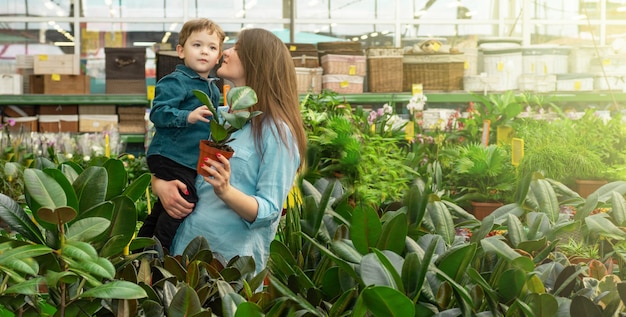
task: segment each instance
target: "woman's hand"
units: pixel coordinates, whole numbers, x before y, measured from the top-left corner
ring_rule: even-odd
[[[187,189],[185,184],[178,180],[168,181],[152,176],[152,190],[159,198],[165,210],[172,218],[181,219],[185,217],[194,210],[194,204],[187,201],[180,195],[179,190],[186,193]]]
[[[223,196],[230,188],[230,178],[231,172],[230,167],[230,163],[227,158],[218,153],[217,155],[218,161],[213,160],[209,158],[205,158],[203,168],[209,175],[204,177],[205,181],[209,183],[214,187],[214,191],[218,197],[223,198]]]

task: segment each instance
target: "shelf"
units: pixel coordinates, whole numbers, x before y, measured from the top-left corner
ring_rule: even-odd
[[[145,135],[143,134],[121,134],[120,137],[121,141],[127,143],[144,143],[145,139]]]
[[[92,105],[101,105],[105,104],[122,106],[127,105],[140,105],[148,107],[150,102],[145,95],[137,94],[122,95],[118,94],[67,95],[59,95],[27,94],[25,95],[0,95],[0,105],[48,105],[69,104]],[[551,92],[547,93],[534,93],[538,95],[545,96],[547,101],[562,103],[579,103],[612,102],[614,97],[616,102],[626,102],[626,93],[622,92],[573,92]],[[356,94],[344,94],[340,95],[347,102],[353,104],[375,104],[391,102],[396,103],[408,102],[411,96],[410,92],[386,93],[366,93]],[[479,101],[481,93],[477,92],[453,91],[448,92],[438,91],[425,91],[429,103],[466,103],[472,101]],[[502,92],[489,92],[489,94],[499,94]],[[300,99],[305,97],[301,94]]]
[[[127,105],[140,106],[149,106],[149,101],[145,95],[137,94],[130,94],[126,95],[122,94],[100,94],[78,95],[55,95],[33,94],[26,94],[22,95],[0,95],[0,105],[50,105],[67,104],[94,105],[114,105],[123,106]]]

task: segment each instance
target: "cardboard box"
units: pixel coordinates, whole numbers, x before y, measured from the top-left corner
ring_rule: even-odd
[[[86,75],[61,75],[54,74],[50,75],[30,75],[30,92],[34,94],[90,94],[90,78]]]
[[[89,114],[109,115],[113,115],[116,114],[116,105],[78,105],[78,115]]]
[[[52,74],[75,75],[80,75],[80,70],[79,59],[78,55],[73,54],[55,55],[40,54],[34,57],[33,62],[34,74]]]
[[[8,130],[12,132],[38,132],[38,116],[29,116],[27,117],[4,117],[3,120],[5,124],[8,124]],[[14,123],[12,126],[10,123],[12,120]]]
[[[107,81],[113,79],[145,79],[146,63],[146,47],[113,48],[107,47],[105,50],[105,76]]]
[[[42,105],[40,106],[39,107],[39,115],[77,115],[78,113],[78,106],[76,105]]]
[[[147,95],[147,88],[145,79],[106,79],[106,86],[105,90],[107,94],[140,94]]]
[[[114,128],[117,128],[118,124],[118,115],[79,115],[79,132],[100,132]]]
[[[39,132],[48,132],[52,133],[61,132],[78,132],[78,115],[40,115],[38,119],[39,123]]]
[[[19,95],[23,94],[23,79],[22,75],[18,74],[0,74],[0,94],[15,95]]]

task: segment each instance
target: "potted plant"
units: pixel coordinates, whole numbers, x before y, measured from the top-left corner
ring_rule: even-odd
[[[458,195],[456,199],[458,204],[471,203],[474,209],[482,205],[486,202],[491,203],[497,203],[490,209],[481,214],[474,210],[474,215],[480,220],[494,209],[504,204],[507,200],[513,191],[516,180],[516,174],[511,162],[510,156],[505,149],[496,145],[483,146],[481,143],[470,143],[458,147],[457,152],[457,158],[452,170],[452,182],[457,184]]]
[[[211,132],[210,139],[200,141],[200,154],[197,166],[197,170],[201,175],[208,176],[202,169],[204,157],[209,157],[217,161],[216,154],[219,153],[228,158],[232,157],[234,150],[227,144],[235,139],[231,138],[232,133],[244,127],[246,123],[263,112],[257,111],[250,112],[246,110],[257,103],[258,100],[255,91],[249,86],[232,87],[226,95],[227,104],[231,107],[229,111],[218,111],[211,101],[207,94],[200,90],[193,90],[194,95],[214,114],[210,119],[210,128]]]

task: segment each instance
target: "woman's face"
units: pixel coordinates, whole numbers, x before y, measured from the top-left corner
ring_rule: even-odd
[[[223,60],[221,65],[217,72],[218,77],[226,79],[232,82],[236,86],[245,86],[245,73],[240,59],[237,53],[236,45],[233,47],[228,49],[223,52]]]

